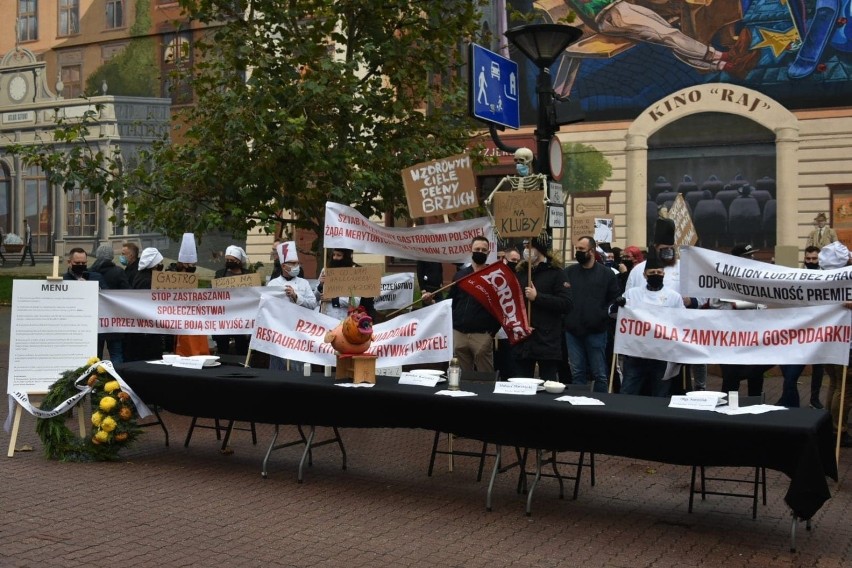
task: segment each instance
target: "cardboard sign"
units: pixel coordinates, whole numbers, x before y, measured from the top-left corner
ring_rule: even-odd
[[[545,227],[545,208],[544,201],[545,193],[541,191],[516,191],[514,192],[497,192],[494,197],[494,214],[496,229],[501,238],[510,237],[537,237]]]
[[[668,213],[668,217],[674,221],[676,226],[675,237],[675,246],[694,245],[698,240],[697,232],[693,224],[689,210],[682,194],[678,194]]]
[[[153,271],[151,289],[193,289],[198,288],[198,276],[194,273],[167,271]]]
[[[220,278],[212,280],[211,284],[213,288],[228,288],[251,287],[256,287],[261,286],[261,277],[259,273],[250,273],[241,275]]]
[[[580,238],[586,236],[594,236],[595,230],[595,222],[596,216],[576,216],[572,218],[571,225],[571,240],[573,244]]]
[[[366,265],[357,267],[337,268],[326,268],[323,290],[324,297],[329,298],[344,296],[371,297],[378,297],[381,293],[381,281],[384,268],[382,265]]]
[[[461,154],[419,164],[401,171],[409,209],[409,213],[412,218],[448,214],[474,208],[479,204],[474,173],[470,156],[466,154]]]

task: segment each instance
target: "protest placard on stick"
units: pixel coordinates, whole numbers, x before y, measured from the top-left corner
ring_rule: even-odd
[[[544,198],[546,194],[542,191],[516,191],[514,192],[497,192],[494,197],[494,214],[496,229],[500,237],[537,237],[544,228],[545,212]]]
[[[338,268],[326,268],[325,272],[326,276],[323,288],[324,296],[330,298],[344,296],[377,297],[381,295],[381,282],[383,271],[383,265],[367,265],[363,266]]]
[[[259,273],[249,273],[235,276],[219,278],[212,280],[211,284],[213,288],[227,288],[252,287],[261,286],[261,277]]]
[[[197,274],[193,273],[169,271],[153,271],[151,289],[193,289],[198,288],[198,278]]]
[[[448,214],[473,208],[479,205],[474,172],[470,156],[466,154],[461,154],[417,164],[401,171],[410,215],[413,218]]]

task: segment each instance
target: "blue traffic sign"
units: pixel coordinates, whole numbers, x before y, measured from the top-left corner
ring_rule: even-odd
[[[471,44],[469,88],[470,111],[472,116],[481,120],[498,124],[515,129],[520,128],[519,89],[518,64],[513,61],[476,44]]]

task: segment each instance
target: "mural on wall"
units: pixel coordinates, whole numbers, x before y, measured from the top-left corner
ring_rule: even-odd
[[[737,83],[766,94],[790,109],[847,106],[852,98],[852,10],[849,0],[541,0],[494,0],[492,9],[523,12],[538,22],[558,22],[573,12],[576,16],[572,24],[581,28],[585,34],[550,68],[556,93],[579,100],[589,121],[635,118],[646,107],[674,92],[692,85],[715,82]],[[513,49],[511,54],[523,67],[525,101],[521,119],[528,124],[535,123],[534,78],[537,70]],[[509,16],[508,28],[522,23]]]

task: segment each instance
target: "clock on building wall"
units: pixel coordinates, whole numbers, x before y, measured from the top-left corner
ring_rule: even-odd
[[[8,85],[8,95],[13,102],[20,102],[27,96],[28,86],[26,79],[22,75],[18,74],[10,79]]]

